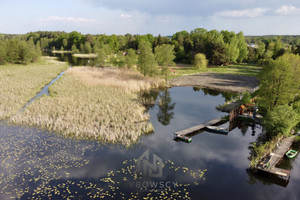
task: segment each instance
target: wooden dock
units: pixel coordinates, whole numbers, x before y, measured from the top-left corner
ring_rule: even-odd
[[[291,136],[282,140],[277,147],[273,152],[269,154],[268,158],[266,159],[260,164],[256,167],[256,169],[261,171],[269,173],[269,174],[278,175],[282,177],[287,181],[289,180],[290,176],[290,171],[288,170],[283,169],[279,168],[276,168],[276,166],[285,155],[285,153],[289,150],[293,143],[295,139],[295,136]]]
[[[224,121],[224,119],[220,118],[216,118],[218,119],[214,119],[205,123],[194,126],[190,128],[179,131],[174,133],[176,135],[174,136],[179,136],[179,135],[183,136],[187,136],[191,134],[201,130],[205,128],[206,126],[215,125],[221,122],[222,121]]]

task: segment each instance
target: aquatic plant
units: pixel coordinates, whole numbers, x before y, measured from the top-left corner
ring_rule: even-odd
[[[4,123],[0,121],[0,130],[1,134],[0,141],[0,199],[104,199],[164,199],[191,199],[190,192],[195,186],[205,183],[206,177],[206,169],[200,169],[196,168],[190,169],[173,162],[171,160],[163,161],[162,166],[164,174],[158,183],[170,183],[170,185],[165,184],[156,186],[152,185],[153,180],[148,179],[147,177],[141,176],[137,169],[137,159],[132,158],[127,160],[121,161],[117,168],[111,166],[107,169],[103,170],[101,167],[94,169],[92,176],[86,175],[82,176],[91,166],[95,166],[95,158],[91,155],[98,155],[103,153],[103,148],[95,142],[88,142],[72,140],[57,136],[35,128],[27,128],[15,126],[8,126]],[[111,151],[118,151],[122,152],[123,148],[116,147]],[[176,174],[176,177],[169,176]],[[108,171],[110,167],[112,171]]]
[[[45,96],[36,101],[32,104],[23,112],[11,118],[10,121],[14,123],[26,124],[43,127],[67,136],[74,136],[77,138],[93,139],[111,143],[121,143],[125,145],[129,145],[136,142],[141,134],[153,131],[152,125],[148,122],[149,116],[145,111],[145,107],[139,102],[137,92],[148,89],[152,86],[157,86],[160,82],[150,78],[146,78],[136,72],[111,68],[103,68],[105,69],[87,67],[69,68],[63,77],[56,82],[50,88],[50,96]]]
[[[48,83],[54,78],[61,72],[68,68],[68,64],[58,61],[53,58],[48,57],[44,57],[38,62],[33,64],[25,65],[9,64],[0,66],[0,105],[0,119],[8,117],[14,114],[24,106],[35,94],[39,92],[42,87]]]

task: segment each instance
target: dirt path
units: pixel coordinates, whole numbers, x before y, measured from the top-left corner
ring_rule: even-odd
[[[172,87],[183,86],[196,86],[204,88],[214,89],[217,90],[230,91],[242,93],[242,92],[251,91],[260,84],[256,77],[253,77],[241,75],[226,74],[212,73],[200,73],[202,74],[187,75],[171,80],[170,83]]]

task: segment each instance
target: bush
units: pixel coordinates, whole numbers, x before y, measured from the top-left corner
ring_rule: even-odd
[[[241,100],[243,104],[248,103],[250,103],[251,98],[252,98],[250,93],[249,92],[245,92],[243,95],[243,96],[242,100]]]
[[[272,135],[283,134],[283,135],[288,136],[291,129],[295,127],[298,123],[300,119],[299,117],[299,113],[297,113],[291,106],[283,105],[285,106],[280,106],[276,107],[271,111],[268,112],[265,118],[264,123],[268,134]]]
[[[207,60],[205,54],[199,53],[195,55],[194,60],[194,66],[199,69],[207,68],[208,61]]]

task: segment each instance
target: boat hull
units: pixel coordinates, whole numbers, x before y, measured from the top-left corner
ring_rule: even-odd
[[[211,126],[207,126],[206,128],[207,130],[212,132],[224,134],[228,134],[228,130],[223,128]]]
[[[174,138],[177,140],[184,141],[182,142],[190,143],[192,140],[192,138],[190,137],[178,135]]]
[[[286,154],[287,157],[291,159],[292,158],[296,157],[296,156],[298,153],[298,151],[294,150],[289,150]]]

